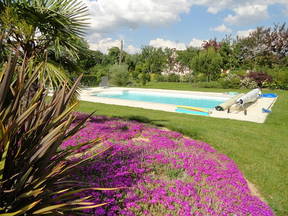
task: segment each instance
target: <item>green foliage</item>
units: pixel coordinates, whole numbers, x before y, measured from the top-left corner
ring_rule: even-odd
[[[103,61],[103,53],[102,53],[99,51],[90,50],[87,46],[87,48],[82,48],[82,50],[79,50],[79,59],[78,64],[80,64],[83,69],[86,70],[87,70],[97,65],[101,65]]]
[[[90,144],[97,144],[98,140],[95,140],[64,150],[59,147],[64,140],[73,135],[81,128],[86,119],[84,119],[78,124],[72,127],[72,123],[75,118],[71,113],[77,103],[71,103],[72,98],[80,81],[80,77],[69,90],[65,83],[54,92],[51,100],[46,100],[47,93],[41,80],[37,79],[39,68],[17,66],[17,55],[7,63],[7,65],[0,74],[1,79],[0,86],[0,198],[0,215],[8,215],[12,216],[21,215],[62,215],[69,212],[98,206],[104,204],[99,204],[89,201],[90,197],[80,197],[79,192],[87,190],[100,190],[102,189],[92,188],[84,182],[77,182],[71,181],[70,176],[73,168],[87,161],[96,156],[99,152],[93,153],[88,157],[81,159],[71,160],[71,158],[77,158],[76,150],[81,148]],[[32,97],[30,95],[32,86],[38,86]],[[12,79],[15,78],[16,82]]]
[[[131,71],[135,71],[136,70],[136,66],[139,61],[139,54],[137,54],[131,55],[127,54],[125,59],[125,63],[128,65],[128,69],[131,73]]]
[[[161,75],[155,73],[151,73],[150,76],[150,80],[151,82],[155,82],[159,80],[159,76]]]
[[[99,77],[95,75],[84,75],[81,80],[81,84],[82,86],[91,87],[95,87],[99,85],[101,77]]]
[[[230,70],[235,68],[239,66],[239,64],[238,60],[235,55],[233,48],[233,47],[229,38],[221,42],[221,46],[219,50],[219,52],[222,58],[223,62],[222,69],[225,70]]]
[[[119,86],[127,86],[130,82],[129,76],[128,67],[126,64],[122,64],[120,65],[112,65],[109,70],[110,81],[112,85]]]
[[[117,47],[113,47],[108,50],[107,60],[106,58],[106,65],[107,63],[110,64],[120,64],[124,62],[125,62],[126,54],[127,56],[126,52],[122,51],[121,53],[121,50]]]
[[[181,64],[186,66],[190,69],[192,69],[192,59],[197,56],[200,50],[192,47],[190,47],[185,50],[177,51],[177,55],[176,60],[181,63]]]
[[[161,73],[165,67],[165,66],[167,63],[167,56],[166,56],[164,51],[160,48],[156,48],[149,46],[147,46],[142,48],[142,52],[139,58],[142,66],[142,71],[145,73]]]
[[[101,81],[101,79],[103,76],[107,76],[109,71],[109,66],[107,66],[102,64],[98,64],[93,67],[88,69],[87,72],[88,73],[84,75],[81,81],[81,84],[85,86],[89,86],[93,87],[98,86],[98,85]]]
[[[83,31],[86,26],[87,7],[80,2],[76,2],[64,0],[51,0],[45,1],[33,0],[31,1],[2,1],[3,10],[1,10],[0,28],[5,29],[6,34],[4,38],[10,38],[14,40],[5,40],[7,44],[15,49],[20,45],[24,55],[24,53],[30,58],[36,50],[38,54],[43,55],[49,46],[54,48],[56,54],[60,53],[62,48],[64,49],[73,56],[75,49],[73,42],[74,37],[83,35]]]
[[[197,74],[205,74],[206,77],[208,82],[212,80],[216,80],[219,78],[223,61],[222,58],[218,52],[212,47],[211,47],[206,50],[202,50],[192,61],[192,65],[193,71]]]
[[[142,83],[140,84],[145,85],[149,80],[150,82],[150,76],[151,74],[155,74],[156,73],[151,73],[149,74],[147,71],[147,65],[145,63],[139,62],[136,66],[134,71],[131,72],[132,78],[137,83]]]
[[[219,79],[219,81],[224,89],[231,88],[232,88],[236,89],[240,87],[240,82],[241,80],[239,76],[235,74],[231,73],[228,74],[228,75],[223,78]]]
[[[243,77],[247,74],[247,70],[243,69],[233,69],[232,71],[231,69],[231,73],[238,75],[238,76]]]
[[[143,73],[139,73],[137,77],[138,81],[139,82],[143,85],[146,85],[147,82],[150,81],[150,77],[149,74],[145,73],[141,72]]]
[[[244,77],[244,78],[240,80],[240,87],[243,88],[249,89],[253,89],[258,87],[258,85],[256,81],[248,77]]]
[[[167,81],[170,82],[179,82],[180,80],[180,76],[174,73],[170,73],[167,77]]]
[[[65,73],[65,66],[75,71],[79,69],[75,64],[77,57],[77,46],[80,36],[83,35],[83,31],[86,26],[86,22],[87,8],[81,2],[66,0],[49,0],[47,1],[33,0],[31,1],[1,1],[0,20],[0,44],[1,49],[4,47],[5,52],[0,51],[7,54],[16,52],[14,51],[19,49],[19,53],[24,63],[27,62],[26,59],[33,58],[29,63],[33,63],[35,67],[40,67],[43,69],[37,71],[41,72],[40,77],[45,77],[46,84],[54,87],[64,79],[69,80]],[[56,60],[61,57],[61,62]],[[65,65],[60,68],[59,64]],[[6,55],[3,60],[7,59]],[[50,61],[46,61],[48,57]]]
[[[188,73],[184,75],[180,76],[180,82],[192,82],[194,78],[192,71],[191,73]]]
[[[267,69],[268,74],[272,76],[273,82],[269,84],[269,87],[273,89],[283,89],[288,90],[288,71],[287,67],[279,67],[281,68],[276,68],[268,70]]]
[[[195,88],[222,88],[222,86],[220,82],[216,81],[211,81],[209,82],[200,82],[192,83],[192,87]]]
[[[158,75],[154,77],[156,77],[156,81],[159,82],[167,82],[167,76],[160,74],[156,74]]]

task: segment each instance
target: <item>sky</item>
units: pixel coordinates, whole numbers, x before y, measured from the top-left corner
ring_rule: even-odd
[[[221,40],[227,35],[243,37],[248,36],[250,32],[261,26],[264,27],[273,27],[274,24],[282,24],[288,21],[288,0],[83,0],[89,9],[89,27],[87,28],[85,37],[89,44],[91,50],[99,50],[105,54],[109,48],[116,46],[120,48],[120,41],[124,40],[124,50],[131,54],[139,52],[143,46],[149,45],[154,47],[171,48],[175,48],[179,50],[183,50],[190,46],[196,47],[200,47],[203,41],[216,38],[217,40]]]

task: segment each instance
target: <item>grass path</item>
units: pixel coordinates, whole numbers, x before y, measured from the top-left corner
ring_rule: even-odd
[[[81,102],[78,108],[79,111],[88,112],[96,111],[96,115],[101,115],[114,116],[129,119],[134,119],[156,125],[163,126],[182,133],[195,139],[203,140],[211,145],[221,152],[227,155],[235,161],[248,180],[252,183],[255,184],[262,196],[266,199],[277,215],[288,215],[288,98],[288,91],[272,91],[280,96],[272,109],[273,111],[268,117],[267,121],[263,124],[224,119],[165,112],[161,111],[147,110],[139,108],[134,108],[96,103]],[[218,91],[233,91],[235,90],[203,89],[192,89],[189,85],[169,86],[160,83],[159,88],[183,90]],[[152,84],[148,87],[155,88],[158,87]]]

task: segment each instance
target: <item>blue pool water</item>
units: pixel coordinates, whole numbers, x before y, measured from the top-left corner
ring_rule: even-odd
[[[213,97],[205,97],[205,98],[197,96],[192,96],[181,94],[166,94],[154,92],[148,92],[126,91],[108,92],[101,92],[93,95],[99,97],[113,98],[129,100],[141,101],[158,103],[167,104],[180,105],[196,107],[205,108],[213,108],[227,100],[227,98]]]

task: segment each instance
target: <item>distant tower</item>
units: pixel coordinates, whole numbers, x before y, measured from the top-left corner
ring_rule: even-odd
[[[119,64],[121,64],[123,60],[123,52],[124,42],[122,39],[120,42],[120,53],[119,60]]]

